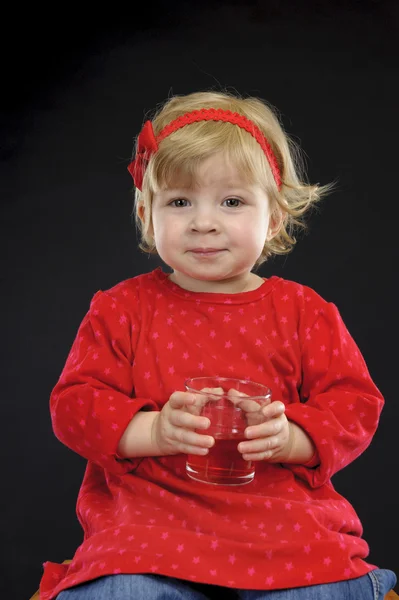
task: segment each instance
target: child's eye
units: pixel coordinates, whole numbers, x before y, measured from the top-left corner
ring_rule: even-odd
[[[224,201],[229,203],[231,202],[236,204],[229,204],[230,207],[238,207],[241,203],[242,205],[242,201],[237,198],[228,198],[228,199]]]
[[[171,202],[170,201],[170,205],[177,207],[184,207],[187,205],[185,204],[176,204],[179,203],[185,203],[188,201],[186,200],[181,198],[177,198],[179,199],[176,199]]]

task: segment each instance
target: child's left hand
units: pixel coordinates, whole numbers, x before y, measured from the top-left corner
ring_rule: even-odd
[[[293,443],[293,432],[290,423],[285,414],[285,405],[280,401],[273,401],[262,409],[265,421],[260,424],[250,426],[246,428],[245,435],[250,441],[241,442],[238,446],[238,450],[242,453],[244,459],[248,461],[257,461],[266,460],[270,462],[285,462],[289,456]]]

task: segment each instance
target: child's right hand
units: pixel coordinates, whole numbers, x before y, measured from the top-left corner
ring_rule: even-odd
[[[200,455],[204,455],[208,453],[208,449],[214,445],[215,441],[213,437],[205,434],[201,434],[194,431],[197,429],[206,430],[210,425],[210,420],[206,417],[199,416],[196,412],[196,397],[192,393],[176,391],[170,397],[162,409],[157,415],[152,425],[152,430],[151,434],[153,443],[157,445],[162,455],[172,455],[180,453]]]

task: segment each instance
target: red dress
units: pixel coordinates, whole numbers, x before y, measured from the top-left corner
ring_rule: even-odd
[[[156,573],[188,580],[236,588],[265,589],[293,588],[360,577],[376,567],[366,561],[370,549],[362,537],[362,526],[353,507],[333,488],[331,477],[361,454],[369,445],[378,423],[384,400],[371,379],[359,349],[348,332],[335,305],[327,302],[307,286],[272,276],[256,290],[234,294],[188,292],[174,284],[159,267],[152,272],[123,281],[107,291],[96,293],[78,332],[60,378],[50,397],[53,430],[60,441],[89,461],[77,501],[77,514],[85,536],[69,566],[46,562],[40,588],[41,600],[52,600],[61,590],[102,576],[119,573]],[[184,390],[185,378],[204,375],[231,377],[256,381],[272,388],[273,399],[285,402],[287,417],[302,427],[315,442],[320,463],[318,467],[257,462],[254,482],[231,488],[203,484],[189,479],[185,472],[186,455],[125,459],[117,455],[118,442],[129,422],[139,410],[159,410],[175,390]]]

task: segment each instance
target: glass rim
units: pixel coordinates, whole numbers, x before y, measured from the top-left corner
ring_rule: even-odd
[[[266,396],[271,395],[271,389],[267,386],[251,380],[247,380],[235,378],[214,376],[199,376],[197,377],[188,378],[184,381],[187,390],[191,392],[197,393],[201,393],[201,390],[195,389],[190,386],[188,382],[193,382],[203,380],[208,380],[212,379],[221,381],[222,382],[229,381],[233,382],[234,381],[246,385],[251,385],[256,387],[261,388],[267,392],[260,395],[251,395],[247,397],[252,398],[263,398]],[[225,392],[221,393],[212,392],[213,395],[222,397],[227,395]]]

